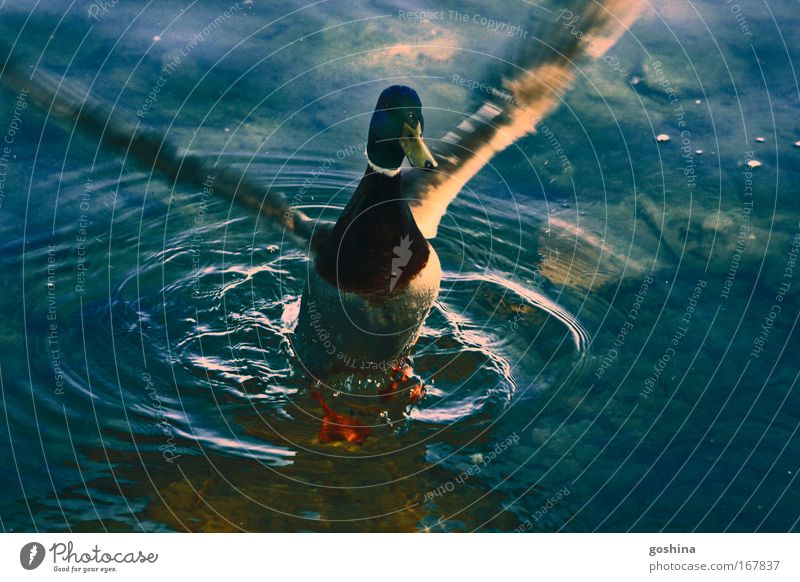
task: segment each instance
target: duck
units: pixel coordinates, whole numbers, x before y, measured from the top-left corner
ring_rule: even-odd
[[[370,123],[366,148],[367,162],[363,176],[335,225],[317,228],[312,241],[312,263],[302,295],[294,345],[302,367],[316,379],[323,380],[339,373],[397,370],[420,334],[421,327],[438,295],[442,270],[435,251],[418,227],[402,188],[401,165],[406,158],[411,166],[432,172],[439,165],[423,139],[424,123],[421,100],[415,90],[408,86],[392,85],[380,93]]]
[[[302,368],[316,381],[318,388],[313,393],[324,412],[319,441],[344,440],[361,442],[368,431],[354,415],[356,410],[365,416],[386,412],[386,401],[395,399],[412,404],[422,398],[423,384],[414,378],[408,356],[439,293],[442,270],[438,256],[417,225],[403,190],[400,167],[406,159],[412,167],[428,172],[435,171],[438,163],[423,138],[424,118],[420,97],[412,87],[395,84],[382,91],[378,98],[369,126],[364,174],[336,223],[318,225],[310,238],[311,264],[302,294],[298,319],[292,343]],[[378,390],[360,391],[347,404],[349,415],[334,410],[325,394],[326,386],[338,393],[344,377],[377,379]]]
[[[380,92],[369,126],[366,170],[346,206],[335,223],[313,219],[281,193],[269,190],[258,180],[235,168],[174,146],[161,131],[127,123],[79,87],[41,68],[30,75],[27,64],[7,46],[0,47],[7,56],[2,82],[30,92],[30,103],[69,128],[76,126],[99,137],[102,144],[160,172],[173,182],[203,188],[212,176],[214,194],[227,197],[260,213],[306,248],[310,260],[291,346],[303,370],[312,380],[312,391],[324,411],[320,441],[342,440],[361,442],[371,433],[366,423],[352,415],[357,410],[369,416],[386,409],[388,400],[399,402],[401,407],[418,403],[424,395],[424,383],[414,374],[410,358],[425,321],[438,298],[442,274],[441,263],[430,241],[436,238],[441,220],[462,189],[495,155],[536,131],[540,121],[559,106],[585,61],[602,58],[638,17],[644,0],[566,0],[546,18],[537,20],[538,32],[476,80],[468,80],[471,88],[468,112],[459,124],[428,145],[423,138],[425,124],[419,93],[406,85],[393,85]],[[340,395],[345,384],[352,396],[343,408],[332,405],[324,390]],[[353,387],[352,378],[381,379],[366,390]],[[406,159],[410,167],[400,170]]]

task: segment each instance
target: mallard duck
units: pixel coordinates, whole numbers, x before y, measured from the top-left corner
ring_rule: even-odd
[[[303,294],[294,343],[302,365],[315,377],[323,380],[338,372],[370,372],[397,369],[418,337],[422,324],[438,294],[441,269],[438,257],[418,227],[402,190],[400,167],[406,157],[414,167],[432,171],[438,164],[423,140],[424,121],[421,102],[416,92],[407,86],[391,86],[380,94],[369,127],[366,171],[335,225],[319,225],[312,238],[313,262]]]

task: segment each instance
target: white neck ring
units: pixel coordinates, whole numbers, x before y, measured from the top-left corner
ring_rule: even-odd
[[[401,170],[400,168],[391,169],[383,168],[375,164],[367,158],[369,167],[372,171],[391,177],[393,177],[399,174]]]

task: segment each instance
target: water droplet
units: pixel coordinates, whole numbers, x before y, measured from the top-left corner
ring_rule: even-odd
[[[702,103],[701,99],[696,99],[694,103],[698,105]]]
[[[656,141],[659,142],[668,142],[670,139],[669,135],[663,133],[656,136]]]
[[[757,168],[763,165],[760,161],[752,159],[747,161],[746,164],[749,168]]]
[[[704,153],[702,149],[697,149],[696,151],[695,149],[695,154],[699,156],[704,154],[702,153]]]

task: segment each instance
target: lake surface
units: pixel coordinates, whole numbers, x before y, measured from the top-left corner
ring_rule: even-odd
[[[0,395],[0,528],[15,531],[797,531],[800,518],[799,358],[800,228],[800,90],[797,80],[800,22],[794,2],[743,3],[702,1],[656,3],[608,53],[611,58],[586,65],[560,108],[532,135],[498,156],[464,189],[433,242],[444,271],[442,290],[414,354],[414,369],[428,384],[426,396],[396,425],[378,427],[363,444],[319,442],[320,410],[291,351],[292,330],[309,263],[301,248],[250,210],[169,180],[49,116],[16,90],[0,89],[0,172]],[[479,82],[513,43],[529,42],[545,9],[523,2],[279,2],[64,2],[0,4],[0,33],[27,64],[64,77],[65,86],[88,92],[125,120],[162,131],[178,146],[242,168],[299,201],[311,215],[334,219],[364,172],[366,129],[378,93],[393,82],[414,85],[424,102],[427,135],[437,139],[469,113],[470,92],[454,75]],[[421,21],[409,12],[434,11]]]

